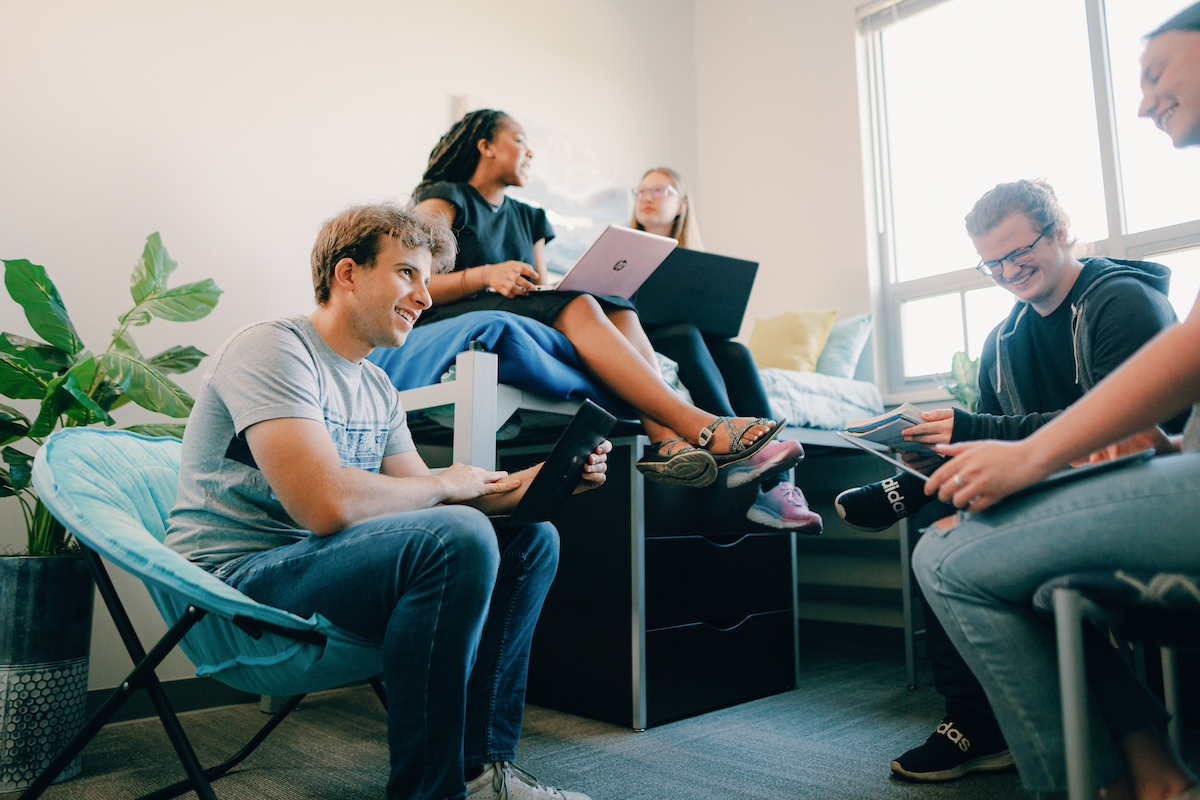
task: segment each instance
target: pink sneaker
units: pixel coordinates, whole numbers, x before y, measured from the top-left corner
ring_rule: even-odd
[[[806,533],[819,534],[823,531],[822,519],[818,514],[810,510],[801,491],[791,483],[782,482],[766,493],[759,491],[757,499],[746,514],[747,519],[757,524],[781,530],[801,530]]]
[[[788,470],[804,458],[804,452],[800,443],[793,440],[777,440],[764,445],[759,452],[747,459],[724,468],[727,488],[735,488],[759,480],[764,477]]]

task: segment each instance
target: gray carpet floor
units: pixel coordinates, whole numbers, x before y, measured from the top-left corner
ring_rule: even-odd
[[[586,792],[595,800],[662,799],[910,798],[914,800],[1030,798],[1013,772],[972,776],[955,784],[917,785],[890,778],[889,760],[923,741],[941,717],[939,699],[927,681],[916,691],[904,687],[902,659],[895,654],[826,645],[807,649],[801,669],[806,679],[796,690],[639,732],[529,705],[517,762],[550,785]],[[362,686],[313,694],[234,772],[213,785],[221,800],[378,800],[384,796],[387,759],[384,712],[369,687]],[[82,775],[52,788],[43,796],[49,800],[121,800],[142,795],[184,775],[156,718],[108,725],[85,751]],[[265,719],[255,706],[246,704],[180,715],[203,763],[215,763],[237,749]],[[1195,761],[1196,741],[1188,738],[1189,761]]]

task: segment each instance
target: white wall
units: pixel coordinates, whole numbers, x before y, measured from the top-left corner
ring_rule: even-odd
[[[151,353],[175,344],[193,344],[211,354],[232,330],[249,321],[312,309],[307,257],[320,223],[349,204],[405,195],[416,183],[432,145],[449,125],[453,95],[507,110],[546,140],[568,142],[594,155],[611,179],[633,185],[645,167],[665,162],[697,175],[695,30],[692,0],[551,0],[384,2],[179,0],[174,2],[0,1],[0,258],[28,258],[48,268],[85,343],[102,350],[118,314],[129,308],[128,275],[148,234],[158,230],[178,266],[176,284],[211,277],[227,292],[210,318],[184,326],[158,321],[135,333],[142,350]],[[97,611],[90,688],[115,686],[129,667],[105,613]],[[16,502],[0,500],[0,546],[16,552],[24,545]],[[0,329],[32,337],[18,306],[0,295]],[[163,630],[147,599],[132,609],[144,632]],[[710,223],[714,248],[750,252]],[[165,678],[189,677],[192,668],[179,656],[162,673]],[[708,179],[717,193],[727,191],[729,170],[723,163]],[[706,150],[719,161],[723,131],[710,130]],[[570,167],[542,157],[534,168],[548,174]],[[704,5],[706,40],[711,39],[717,8]],[[705,93],[704,103],[713,117],[725,95]],[[189,392],[197,389],[198,371],[179,380]],[[119,417],[124,425],[147,418],[135,410]]]
[[[711,250],[761,261],[742,334],[748,338],[754,319],[773,316],[787,310],[840,307],[842,317],[870,311],[854,10],[863,0],[744,0],[735,6],[718,0],[695,0],[699,176],[705,244]]]

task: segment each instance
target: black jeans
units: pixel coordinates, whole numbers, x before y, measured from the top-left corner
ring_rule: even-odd
[[[965,711],[994,720],[995,715],[981,685],[949,639],[940,622],[929,606],[922,592],[918,591],[925,622],[926,640],[930,654],[934,685],[938,692],[945,698],[947,714],[952,715]],[[921,531],[937,520],[959,511],[954,506],[935,499],[924,506],[910,520],[910,530],[914,532],[911,542],[914,546]]]
[[[679,323],[665,326],[647,327],[646,332],[655,350],[678,363],[680,380],[691,394],[695,405],[712,414],[728,416],[740,415],[770,418],[772,413],[752,355],[744,345],[728,339],[701,333],[693,324]]]

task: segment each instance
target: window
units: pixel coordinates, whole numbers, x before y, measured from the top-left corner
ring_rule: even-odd
[[[952,354],[960,349],[978,357],[984,338],[1012,307],[1013,296],[973,269],[978,259],[962,221],[977,199],[998,183],[1043,176],[1051,183],[1071,221],[1071,233],[1098,255],[1156,260],[1174,269],[1171,298],[1182,318],[1200,288],[1200,236],[1200,193],[1181,193],[1177,187],[1200,185],[1200,160],[1174,152],[1165,136],[1135,114],[1141,98],[1138,66],[1144,34],[1179,10],[1183,0],[879,0],[858,10],[865,44],[882,307],[879,312],[886,333],[887,395],[918,396],[934,386],[933,373],[948,371]],[[1108,30],[1121,33],[1109,41]]]

